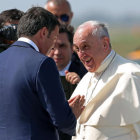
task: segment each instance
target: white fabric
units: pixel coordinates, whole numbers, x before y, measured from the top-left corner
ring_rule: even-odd
[[[36,44],[31,40],[25,37],[21,37],[17,40],[20,41],[22,41],[27,43],[31,45],[35,50],[39,52],[39,50]]]
[[[111,62],[112,61],[113,61],[114,56],[115,58],[116,53],[112,50],[109,55],[105,58],[101,65],[94,74],[93,72],[92,74],[87,88],[86,96],[86,100],[85,104],[91,100],[91,97],[94,98],[92,97],[96,95],[91,93],[95,90],[95,89],[101,77],[104,73],[107,68],[107,67]]]
[[[71,61],[69,61],[69,62],[65,68],[63,70],[59,71],[59,75],[61,76],[65,76],[65,71],[68,70],[71,64]]]
[[[87,104],[78,121],[77,122],[77,136],[73,137],[73,140],[79,140],[83,139],[83,137],[87,140],[140,140],[140,66],[132,61],[127,60],[117,54],[114,59],[111,56],[107,61],[112,63],[106,63],[106,66],[104,66],[104,70],[107,66],[107,68],[99,80],[95,88],[92,93],[91,100]],[[92,76],[96,79],[95,74],[88,72],[82,79],[76,88],[72,96],[73,97],[78,94],[87,96],[87,93],[90,80]]]

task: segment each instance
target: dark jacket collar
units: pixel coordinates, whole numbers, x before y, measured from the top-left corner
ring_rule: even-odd
[[[14,42],[11,46],[11,47],[14,46],[20,47],[33,48],[34,50],[34,47],[28,43],[21,41],[18,41]]]

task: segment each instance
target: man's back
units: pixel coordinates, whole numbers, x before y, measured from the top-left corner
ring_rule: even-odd
[[[0,102],[0,140],[32,140],[47,140],[45,139],[57,140],[57,132],[56,128],[61,129],[67,133],[72,134],[74,133],[75,119],[74,115],[68,115],[71,111],[66,100],[59,81],[59,75],[56,68],[55,63],[52,59],[45,56],[39,53],[33,49],[30,45],[26,43],[21,42],[19,43],[23,45],[18,46],[18,42],[15,42],[16,46],[14,46],[5,51],[0,54],[0,72],[2,73],[0,76],[0,97],[1,95]],[[74,123],[71,130],[69,122]],[[60,108],[60,110],[57,109]]]

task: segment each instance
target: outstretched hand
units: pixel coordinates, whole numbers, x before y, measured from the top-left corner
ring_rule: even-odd
[[[68,100],[69,106],[71,107],[74,114],[77,119],[78,119],[78,118],[81,114],[85,107],[84,105],[83,107],[83,105],[85,101],[85,97],[83,96],[78,95],[74,97],[73,98]]]

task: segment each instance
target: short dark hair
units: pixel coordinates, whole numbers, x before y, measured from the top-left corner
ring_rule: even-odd
[[[9,10],[2,11],[0,14],[0,25],[1,27],[4,26],[5,23],[8,22],[10,23],[14,20],[20,20],[20,19],[24,14],[24,12],[17,9],[7,9]]]
[[[17,34],[18,37],[27,36],[32,36],[36,34],[41,28],[46,27],[48,29],[49,33],[49,36],[53,30],[54,30],[57,25],[59,26],[59,23],[57,19],[53,14],[41,7],[33,7],[29,9],[20,20],[18,25]]]
[[[73,41],[74,31],[74,27],[70,25],[62,25],[64,24],[60,25],[59,29],[59,33],[66,33],[69,41],[71,45],[73,45]]]

